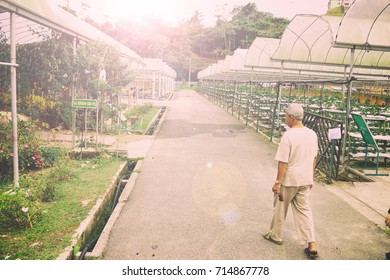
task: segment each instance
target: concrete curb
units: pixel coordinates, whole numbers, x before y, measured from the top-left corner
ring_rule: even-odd
[[[110,233],[125,204],[128,200],[136,183],[138,177],[140,172],[141,172],[142,160],[138,160],[136,165],[121,195],[118,200],[118,202],[105,226],[92,252],[86,254],[86,258],[102,258],[109,239],[110,237]],[[166,116],[169,107],[165,105],[165,109],[152,135],[154,140],[159,131]],[[146,156],[148,150],[145,155]]]
[[[140,171],[140,168],[142,164],[142,160],[139,160],[136,165],[120,197],[116,206],[113,211],[102,232],[92,252],[86,254],[86,258],[102,258],[104,250],[108,242],[111,230],[113,227],[123,208],[128,199],[129,198],[134,187]]]
[[[112,178],[109,186],[102,196],[98,198],[95,204],[90,211],[87,217],[80,224],[78,228],[72,237],[71,245],[67,246],[61,254],[57,258],[57,260],[68,260],[73,250],[73,247],[80,243],[84,243],[86,238],[90,235],[94,228],[103,211],[105,205],[107,201],[111,197],[110,194],[115,191],[116,186],[116,182],[121,173],[126,166],[127,162],[123,162],[120,166],[118,170]]]

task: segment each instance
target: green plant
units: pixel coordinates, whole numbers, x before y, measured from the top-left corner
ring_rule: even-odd
[[[129,119],[133,116],[138,117],[142,115],[146,114],[153,108],[153,104],[149,102],[146,103],[142,105],[132,107],[129,111],[125,113],[126,118]]]
[[[71,165],[69,159],[63,159],[59,161],[58,161],[55,167],[51,168],[49,174],[49,180],[47,180],[50,184],[54,184],[58,182],[66,182],[72,179],[73,174]]]
[[[11,230],[25,228],[25,229],[33,227],[33,224],[39,220],[42,214],[42,210],[37,202],[31,201],[25,191],[21,190],[16,192],[6,193],[0,194],[0,228],[3,230]]]
[[[39,139],[36,135],[36,127],[30,122],[18,120],[18,144],[19,166],[20,170],[28,170],[39,169],[44,166],[44,159],[41,152],[41,143]],[[14,155],[12,137],[13,139],[12,126],[12,122],[6,117],[0,116],[0,155],[1,171],[0,178],[5,178],[12,173],[12,163]]]
[[[44,159],[44,166],[47,167],[53,166],[58,162],[63,159],[64,159],[65,155],[65,150],[64,148],[56,147],[42,147],[41,150],[42,156]]]
[[[30,201],[34,201],[45,202],[53,201],[55,196],[55,189],[53,185],[42,176],[37,174],[28,174],[20,177],[20,189],[26,192],[26,196]]]

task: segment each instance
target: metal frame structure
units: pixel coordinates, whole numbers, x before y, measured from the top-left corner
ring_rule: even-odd
[[[243,68],[239,73],[230,68],[224,71],[219,71],[221,63],[215,64],[199,72],[199,81],[208,83],[225,81],[231,83],[245,82],[252,85],[264,83],[279,85],[276,96],[274,113],[278,114],[280,110],[282,85],[301,84],[334,84],[341,88],[342,93],[346,96],[346,111],[344,115],[344,122],[345,132],[343,137],[342,154],[342,161],[345,161],[346,142],[350,119],[350,106],[354,83],[382,83],[386,85],[390,84],[390,32],[388,28],[390,20],[390,4],[388,0],[369,1],[365,0],[356,0],[352,5],[344,17],[337,17],[306,15],[299,15],[295,16],[285,30],[281,39],[257,38],[247,51],[246,58]],[[274,114],[273,119],[279,119]],[[227,57],[225,61],[232,59]]]
[[[17,105],[16,100],[17,92],[17,77],[16,73],[18,65],[16,58],[16,45],[34,42],[42,40],[39,36],[34,35],[33,30],[46,30],[50,37],[50,30],[54,30],[68,35],[73,37],[73,41],[74,55],[76,55],[77,44],[81,42],[102,41],[114,47],[119,51],[122,58],[128,60],[132,65],[137,64],[141,69],[147,65],[138,54],[91,25],[64,10],[51,1],[31,0],[0,0],[0,20],[1,24],[0,31],[8,35],[10,47],[10,61],[1,61],[0,64],[9,67],[11,72],[11,101],[14,145],[13,143],[13,161],[14,183],[17,187],[19,184],[19,174],[17,134]],[[174,70],[170,69],[170,77],[176,77],[176,75],[171,73]],[[72,96],[74,96],[75,89],[73,87],[72,92]]]

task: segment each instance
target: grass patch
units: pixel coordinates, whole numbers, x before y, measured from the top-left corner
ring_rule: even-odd
[[[50,260],[56,259],[71,242],[72,236],[81,223],[87,216],[91,209],[95,204],[97,199],[104,193],[112,178],[117,171],[123,160],[115,158],[102,158],[86,161],[70,160],[72,174],[72,178],[66,182],[59,181],[55,184],[56,190],[56,199],[52,202],[42,204],[44,208],[42,219],[31,228],[19,231],[3,232],[0,228],[0,259]],[[0,191],[5,189],[3,186]]]
[[[133,131],[134,130],[145,132],[148,126],[159,111],[161,109],[153,107],[145,114],[139,117],[135,123],[132,127]]]

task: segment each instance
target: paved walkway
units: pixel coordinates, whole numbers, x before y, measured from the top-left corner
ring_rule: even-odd
[[[281,246],[275,245],[263,239],[262,234],[266,232],[271,219],[273,194],[271,190],[276,174],[276,163],[273,158],[277,148],[263,139],[225,111],[193,91],[181,91],[170,101],[166,118],[142,163],[140,172],[133,190],[126,204],[111,230],[110,237],[104,252],[104,259],[137,259],[158,260],[179,259],[183,260],[216,259],[306,259],[296,233],[291,211],[287,217],[285,229],[285,244]],[[366,259],[384,259],[384,254],[390,250],[390,236],[357,210],[323,184],[315,183],[311,196],[320,259]]]

